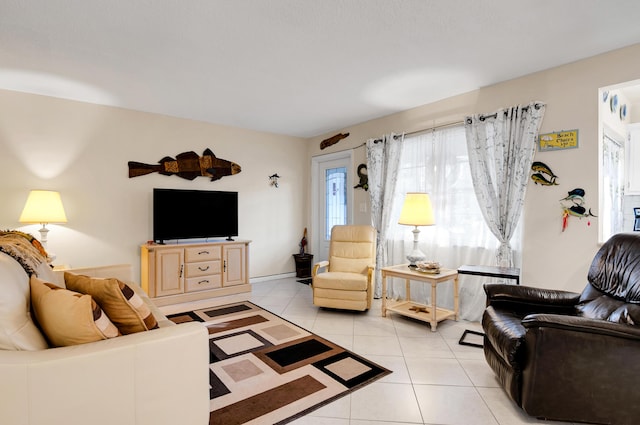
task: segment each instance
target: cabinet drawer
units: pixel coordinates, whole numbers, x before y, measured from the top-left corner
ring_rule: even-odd
[[[185,248],[185,260],[187,263],[194,262],[198,262],[214,260],[221,260],[221,246],[201,246],[199,247],[195,247]]]
[[[221,263],[220,259],[215,261],[210,261],[194,263],[185,263],[185,277],[187,278],[203,276],[207,275],[220,274],[221,268]]]
[[[189,278],[185,279],[185,292],[191,292],[209,289],[217,288],[221,287],[221,274],[215,275],[209,275]]]

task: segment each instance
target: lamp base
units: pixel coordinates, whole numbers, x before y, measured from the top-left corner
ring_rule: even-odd
[[[43,227],[39,229],[41,236],[40,242],[42,246],[46,251],[47,248],[47,244],[48,238],[47,238],[49,230],[49,229],[46,228],[46,223],[41,223]]]
[[[410,264],[409,263],[409,268],[417,268],[417,263],[426,260],[426,256],[420,251],[418,250],[414,250],[406,257]]]
[[[419,250],[418,245],[419,235],[420,231],[416,225],[412,232],[414,237],[413,243],[413,247],[412,251],[408,254],[406,258],[410,261],[409,268],[417,268],[417,262],[424,261],[427,257]]]
[[[40,242],[43,248],[47,253],[48,257],[47,258],[47,262],[48,264],[52,264],[55,259],[57,258],[56,254],[49,252],[47,248],[48,236],[49,229],[45,227],[47,223],[41,223],[43,227],[39,229],[40,235],[41,233],[41,238]]]

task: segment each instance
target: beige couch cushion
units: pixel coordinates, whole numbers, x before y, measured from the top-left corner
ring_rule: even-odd
[[[134,291],[130,286],[115,278],[96,278],[65,272],[64,278],[67,289],[92,296],[119,330],[123,334],[129,334],[157,328],[158,324],[148,306]]]
[[[366,276],[368,269],[368,267],[374,263],[370,257],[362,258],[347,258],[332,256],[329,261],[331,262],[329,267],[331,272],[337,272],[354,273],[361,274]]]
[[[29,277],[19,263],[7,254],[0,252],[0,350],[42,350],[48,348],[46,340],[34,323],[31,316]],[[44,262],[37,268],[36,273],[46,279],[53,275],[49,266]]]
[[[30,280],[31,292],[31,300],[35,317],[43,332],[52,346],[66,346],[87,343],[115,337],[120,334],[115,326],[90,295],[86,295],[64,289],[33,276]]]
[[[365,275],[353,273],[337,272],[328,272],[324,273],[321,273],[316,276],[313,283],[314,289],[324,288],[350,292],[355,291],[360,291],[365,292],[368,290],[369,282],[366,273]]]

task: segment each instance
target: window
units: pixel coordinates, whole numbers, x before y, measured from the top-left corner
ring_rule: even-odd
[[[347,192],[346,188],[347,176],[347,171],[346,167],[340,167],[327,169],[325,173],[325,209],[326,207],[325,215],[326,219],[325,232],[325,238],[330,241],[331,229],[336,225],[343,225],[347,223]]]
[[[388,246],[388,264],[407,263],[406,256],[412,249],[413,242],[412,227],[397,224],[406,192],[426,192],[431,195],[436,225],[420,227],[419,245],[428,260],[437,261],[444,267],[455,269],[463,264],[490,265],[495,263],[495,252],[499,245],[496,239],[486,225],[476,199],[469,167],[464,126],[459,126],[435,130],[425,134],[405,137],[396,191],[394,198]],[[462,318],[477,320],[484,308],[485,299],[481,284],[470,279],[467,285],[461,276],[460,301]],[[445,307],[452,302],[451,289],[442,291],[438,287],[438,302]],[[424,285],[412,287],[412,297],[428,299],[430,295]],[[403,283],[396,282],[391,290],[402,297],[404,292]],[[514,241],[520,240],[517,234],[511,244],[515,252],[520,250]]]
[[[486,225],[476,199],[470,172],[466,144],[465,130],[462,126],[439,130],[422,135],[405,138],[392,216],[393,236],[397,239],[412,239],[410,228],[396,224],[406,192],[426,192],[430,194],[434,208],[436,225],[432,227],[421,227],[420,243],[427,247],[441,249],[454,246],[497,248],[498,244]]]

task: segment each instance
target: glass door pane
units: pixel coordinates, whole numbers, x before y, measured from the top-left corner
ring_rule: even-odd
[[[331,230],[334,225],[340,225],[347,224],[347,167],[339,167],[337,168],[327,168],[325,172],[325,239],[330,241]]]

